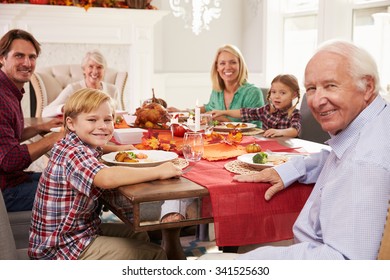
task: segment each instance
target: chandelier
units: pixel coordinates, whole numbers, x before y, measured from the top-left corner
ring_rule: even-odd
[[[191,28],[194,34],[199,35],[203,29],[209,30],[209,25],[212,20],[219,18],[221,13],[220,2],[222,0],[169,0],[170,5],[172,12],[175,17],[179,17],[183,19],[185,23],[185,28]]]

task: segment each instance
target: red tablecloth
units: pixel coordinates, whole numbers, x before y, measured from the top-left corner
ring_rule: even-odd
[[[292,226],[311,192],[313,186],[296,183],[276,195],[269,201],[265,201],[264,194],[270,185],[263,183],[241,183],[231,180],[234,174],[226,170],[224,166],[228,161],[237,159],[233,157],[226,160],[217,160],[209,161],[204,159],[197,163],[191,170],[182,176],[205,187],[209,190],[215,226],[216,242],[218,246],[235,246],[271,242],[289,239],[293,237]],[[261,140],[251,136],[245,136],[240,144],[244,148],[247,144],[255,142],[260,144],[263,150],[270,150],[276,152],[290,152],[295,149],[282,146],[274,139]],[[159,133],[159,139],[171,140],[170,132],[166,130],[153,130]],[[174,140],[177,144],[181,144],[182,138],[175,137]],[[220,146],[217,153],[223,153]],[[232,151],[230,146],[226,150]],[[210,201],[205,198],[204,203]]]
[[[234,174],[228,171],[224,167],[225,163],[231,160],[214,161],[200,160],[191,170],[183,176],[207,188],[210,193],[213,214],[215,227],[216,243],[219,246],[235,246],[278,241],[292,238],[292,226],[310,193],[312,189],[312,185],[306,185],[297,183],[276,195],[269,201],[265,201],[264,194],[269,185],[264,183],[241,183],[231,180]],[[263,148],[263,150],[280,151],[291,151],[291,148],[287,148],[281,145],[275,140],[256,140]],[[245,142],[253,142],[253,137],[246,137]]]

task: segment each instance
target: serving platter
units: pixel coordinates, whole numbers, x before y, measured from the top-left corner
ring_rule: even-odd
[[[218,131],[227,132],[232,131],[230,130],[238,129],[242,131],[246,131],[256,128],[256,124],[251,123],[233,122],[223,122],[223,124],[221,124],[214,126],[214,130]]]
[[[142,153],[147,155],[147,159],[138,159],[138,162],[119,162],[115,160],[115,156],[119,153],[118,152],[114,152],[102,155],[102,160],[108,163],[115,165],[125,166],[138,167],[150,167],[159,165],[165,162],[172,161],[178,158],[177,154],[173,152],[158,150],[131,150],[134,154]]]

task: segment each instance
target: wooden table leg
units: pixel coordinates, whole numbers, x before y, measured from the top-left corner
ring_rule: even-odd
[[[180,242],[180,233],[181,229],[179,226],[178,228],[174,228],[162,229],[162,243],[161,245],[165,251],[169,260],[187,260]]]

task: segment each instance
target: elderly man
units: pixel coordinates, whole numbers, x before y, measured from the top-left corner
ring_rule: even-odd
[[[27,32],[22,30],[14,29],[6,33],[0,40],[0,158],[0,185],[8,212],[17,211],[31,210],[34,200],[40,173],[28,173],[23,171],[34,161],[50,150],[55,142],[61,138],[62,133],[52,133],[33,143],[29,144],[20,144],[23,142],[37,135],[49,132],[51,128],[61,126],[62,120],[56,119],[31,127],[24,128],[24,118],[21,106],[21,102],[24,92],[23,85],[30,80],[31,76],[35,69],[36,61],[40,51],[40,45],[32,35]]]
[[[317,183],[293,226],[294,244],[290,246],[280,247],[267,246],[233,257],[239,259],[376,259],[386,218],[390,189],[389,185],[390,179],[390,107],[378,93],[380,88],[377,66],[371,56],[364,50],[350,43],[341,41],[332,41],[321,46],[308,63],[305,70],[305,84],[308,105],[322,129],[330,134],[331,139],[327,142],[332,149],[305,158],[299,157],[272,169],[267,169],[255,176],[245,175],[238,175],[233,179],[244,182],[269,182],[273,185],[266,192],[265,199],[269,200],[274,195],[297,180],[304,183]]]

